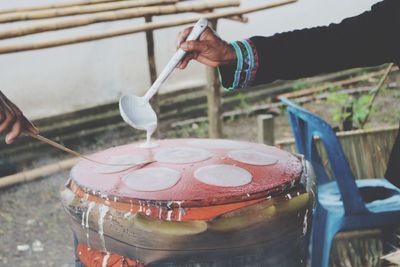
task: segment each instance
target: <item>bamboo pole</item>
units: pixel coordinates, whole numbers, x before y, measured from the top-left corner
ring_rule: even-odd
[[[8,22],[43,19],[75,15],[95,13],[137,7],[151,6],[155,5],[172,4],[177,2],[177,0],[127,0],[125,1],[120,1],[108,3],[104,3],[92,5],[78,6],[65,7],[40,10],[25,12],[19,12],[4,14],[0,14],[0,22]]]
[[[96,23],[128,19],[136,18],[146,16],[163,15],[187,12],[196,12],[210,9],[211,8],[219,8],[233,6],[238,6],[241,2],[238,0],[202,0],[204,1],[188,2],[181,2],[174,5],[143,7],[134,8],[112,11],[102,12],[79,18],[71,18],[56,22],[48,22],[37,25],[27,26],[8,30],[0,31],[0,39],[10,38],[14,37],[23,36],[36,33],[66,29],[76,27],[84,26]]]
[[[0,189],[4,188],[21,183],[31,181],[62,171],[69,169],[77,163],[79,159],[77,158],[72,158],[55,163],[39,167],[28,171],[24,171],[19,173],[7,176],[0,178]]]
[[[210,20],[220,18],[224,18],[244,14],[251,13],[296,2],[298,0],[285,0],[273,3],[256,5],[252,7],[240,8],[233,10],[221,12],[215,12],[208,14],[164,22],[156,22],[146,23],[142,25],[134,26],[112,31],[102,32],[82,35],[74,37],[69,37],[52,40],[29,43],[4,45],[0,46],[0,54],[2,54],[18,52],[41,49],[60,46],[92,41],[136,33],[146,31],[165,28],[194,23],[201,18],[206,18]]]
[[[226,19],[239,22],[244,23],[248,23],[248,18],[243,16],[244,15],[234,15],[236,16],[226,17]],[[198,12],[196,13],[203,14],[204,14],[212,12],[214,10],[205,10],[203,11]]]
[[[223,133],[222,126],[222,121],[221,117],[222,113],[221,96],[221,86],[220,81],[218,75],[218,70],[215,68],[207,67],[207,96],[208,118],[208,132],[209,138],[222,138]],[[211,26],[216,32],[217,28],[217,19],[210,21]]]
[[[366,116],[363,121],[360,121],[361,128],[365,127],[364,126],[368,120],[372,109],[373,104],[379,92],[383,86],[383,85],[387,79],[389,74],[391,71],[394,65],[393,62],[392,64],[391,62],[385,71],[379,82],[372,92],[373,93],[372,97],[367,106],[367,110],[368,112]]]
[[[366,74],[365,74],[347,79],[334,82],[331,82],[323,84],[318,86],[305,89],[297,91],[286,93],[279,95],[278,98],[284,97],[287,98],[296,98],[311,95],[325,91],[332,87],[341,86],[345,86],[370,79],[380,75],[384,74],[385,70],[381,70]]]
[[[258,143],[265,144],[272,146],[276,145],[275,144],[275,130],[274,132],[275,119],[273,115],[269,114],[263,114],[257,116],[257,129],[258,134],[257,139]]]
[[[84,5],[89,5],[93,4],[110,2],[125,1],[123,0],[80,0],[78,1],[68,2],[53,4],[38,6],[25,7],[17,8],[13,8],[0,10],[0,14],[12,13],[17,12],[23,12],[39,10],[55,8],[59,8]]]

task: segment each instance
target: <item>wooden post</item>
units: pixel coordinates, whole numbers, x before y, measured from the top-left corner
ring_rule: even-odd
[[[222,113],[221,96],[221,83],[220,85],[218,70],[215,68],[207,67],[207,92],[208,112],[209,134],[209,138],[222,138],[222,121],[221,117]],[[217,30],[217,19],[210,21],[210,26],[215,30]]]
[[[257,119],[258,125],[258,142],[261,143],[269,145],[273,145],[275,144],[274,131],[274,116],[269,114],[265,114],[261,115],[258,115]]]
[[[147,52],[150,77],[150,83],[153,84],[157,78],[157,74],[154,49],[154,39],[153,30],[146,31]],[[156,113],[158,118],[159,118],[160,109],[159,106],[158,97],[158,93],[156,93],[152,98],[150,102],[152,107]],[[145,16],[145,22],[148,23],[152,22],[152,17],[150,16]],[[159,138],[159,129],[158,127],[155,133],[154,133],[157,138]]]

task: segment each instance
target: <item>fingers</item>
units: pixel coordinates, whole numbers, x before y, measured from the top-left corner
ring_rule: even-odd
[[[35,135],[38,135],[39,133],[39,129],[31,122],[24,116],[23,117],[22,123],[25,130]]]
[[[196,42],[196,43],[201,45],[203,41],[214,41],[220,38],[218,37],[217,33],[214,30],[209,27],[207,27],[203,33],[199,37],[198,41],[189,41],[185,42],[188,37],[193,28],[194,27],[188,27],[183,31],[179,33],[176,42],[176,49],[181,48],[189,52],[191,49],[197,49],[195,48],[201,49],[201,46],[196,46],[193,48],[190,44],[188,50],[185,49],[186,45],[186,43],[192,42]]]
[[[188,27],[190,28],[186,28],[184,31],[180,32],[177,38],[176,43],[176,48],[178,49],[181,45],[187,38],[191,31],[193,27]]]
[[[208,66],[213,67],[218,67],[219,65],[218,63],[209,59],[205,57],[200,54],[196,53],[193,53],[189,54],[181,61],[177,67],[181,69],[185,69],[191,60],[196,60],[201,63]]]
[[[0,125],[3,123],[6,118],[5,111],[5,110],[0,100]]]
[[[192,59],[196,59],[198,55],[197,53],[191,53],[186,56],[185,56],[183,60],[179,63],[178,68],[183,69],[185,69],[189,63]]]
[[[38,133],[38,129],[26,118],[22,112],[15,104],[8,100],[9,104],[9,105],[16,115],[18,120],[22,122],[21,123],[23,130],[27,130],[31,132],[30,130],[32,130],[32,133]]]
[[[208,46],[207,43],[200,41],[186,41],[181,44],[180,48],[187,52],[194,52],[201,53],[207,50]]]
[[[4,118],[0,124],[0,133],[5,131],[11,128],[14,123],[16,118],[14,113],[8,109],[4,109],[3,112],[2,117],[4,117]]]
[[[184,69],[185,69],[190,61],[190,60],[195,59],[203,52],[207,50],[207,44],[197,41],[188,41],[181,44],[181,48],[187,52],[187,54],[181,61],[177,66],[177,68]]]
[[[0,133],[4,132],[8,132],[6,136],[5,141],[7,144],[11,144],[20,135],[23,130],[25,130],[33,134],[38,134],[38,129],[24,116],[19,108],[9,100],[2,94],[0,96]]]
[[[209,27],[203,32],[198,40],[185,41],[192,29],[192,27],[186,29],[178,35],[177,41],[176,45],[188,53],[183,59],[176,67],[182,69],[186,68],[190,60],[194,59],[206,65],[213,67],[217,67],[224,58],[224,50],[225,42],[219,38],[217,34]]]
[[[18,136],[20,136],[21,132],[25,130],[35,135],[39,134],[39,132],[37,128],[24,116],[22,114],[18,115],[17,114],[17,118],[13,125],[12,124],[11,129],[9,132],[6,136],[5,143],[9,144],[13,143]]]
[[[22,121],[19,119],[18,118],[12,126],[11,125],[11,129],[9,132],[6,136],[5,141],[8,144],[10,144],[14,142],[17,137],[21,134],[22,130]]]

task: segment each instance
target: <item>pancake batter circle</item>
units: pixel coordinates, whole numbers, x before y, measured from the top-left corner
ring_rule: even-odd
[[[105,163],[114,164],[133,165],[141,163],[146,161],[146,160],[145,156],[141,155],[135,155],[129,154],[131,155],[124,155],[112,156],[108,158],[105,162]],[[119,166],[105,165],[97,164],[95,170],[95,172],[105,174],[120,172],[125,170],[130,167],[128,166]]]
[[[211,165],[200,168],[194,172],[194,176],[196,179],[203,183],[210,185],[224,187],[234,187],[246,185],[252,181],[252,174],[246,170],[239,167],[230,165],[222,164],[216,165]]]
[[[221,139],[200,139],[198,140],[191,140],[187,143],[190,145],[206,148],[213,149],[244,149],[249,147],[249,145],[243,142]]]
[[[122,179],[126,186],[133,190],[138,191],[144,191],[148,192],[165,190],[172,187],[180,180],[181,176],[180,172],[172,169],[161,167],[152,167],[148,168],[136,170],[124,176]]]
[[[167,148],[156,151],[154,158],[156,161],[164,163],[181,164],[185,164],[198,162],[206,160],[212,157],[212,154],[208,151],[203,149],[184,147],[176,147],[174,148]]]
[[[263,166],[276,164],[278,162],[277,158],[266,153],[250,150],[234,150],[236,151],[232,151],[228,152],[228,156],[232,159],[239,162],[252,165],[261,165]]]

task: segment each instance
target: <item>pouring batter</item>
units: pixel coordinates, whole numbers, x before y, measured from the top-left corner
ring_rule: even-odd
[[[119,106],[121,115],[125,122],[137,129],[146,130],[146,143],[142,146],[149,148],[155,146],[155,144],[151,144],[151,137],[157,127],[157,116],[155,112],[152,108],[149,102],[151,98],[155,95],[165,80],[167,79],[178,64],[184,57],[187,52],[182,49],[178,49],[149,90],[146,93],[142,98],[134,95],[125,95],[120,98]],[[197,39],[206,28],[208,23],[207,19],[200,19],[194,26],[193,28],[185,39],[188,41],[193,41]]]

